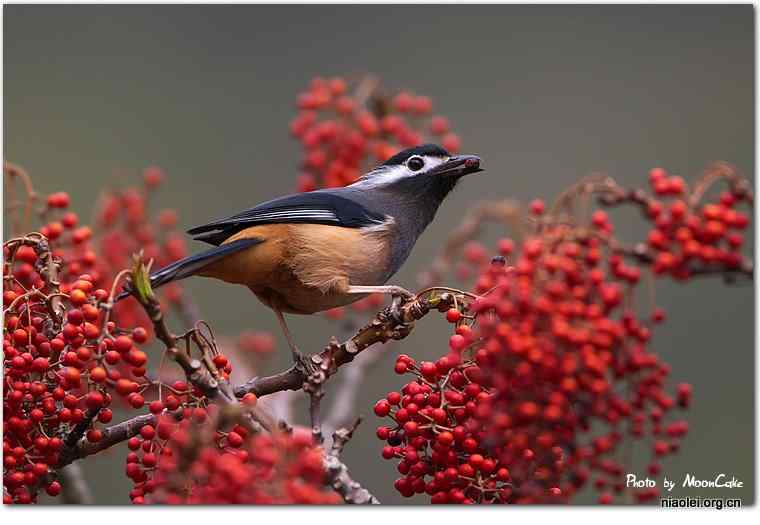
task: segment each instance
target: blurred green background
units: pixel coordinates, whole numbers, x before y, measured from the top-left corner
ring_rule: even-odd
[[[137,171],[151,162],[166,168],[170,180],[157,200],[180,211],[182,227],[190,227],[294,190],[300,148],[287,134],[296,95],[313,76],[373,72],[387,85],[433,96],[436,111],[448,116],[463,139],[463,152],[481,154],[488,172],[467,180],[447,201],[395,281],[413,289],[416,278],[471,202],[495,196],[550,199],[584,174],[602,170],[629,186],[645,184],[647,169],[660,165],[689,179],[713,160],[729,160],[746,174],[754,174],[754,15],[752,6],[258,6],[4,6],[4,67],[5,158],[27,167],[40,191],[68,190],[75,209],[87,216],[101,187],[119,170]],[[679,454],[665,463],[665,475],[681,480],[686,472],[710,479],[720,471],[744,481],[743,489],[674,489],[672,496],[741,497],[746,505],[754,501],[754,306],[752,285],[728,287],[715,279],[683,286],[658,282],[658,304],[669,311],[669,323],[656,331],[655,348],[672,364],[674,381],[689,381],[696,386],[689,433]],[[357,410],[369,417],[347,449],[346,460],[355,476],[385,503],[407,503],[392,487],[396,467],[382,460],[371,408],[377,398],[403,383],[392,371],[392,357],[388,355],[362,387]],[[276,329],[275,317],[245,289],[197,279],[186,286],[217,333],[235,334],[243,329]],[[123,474],[123,448],[84,462],[99,503],[127,503],[128,480]],[[402,345],[404,351],[422,359],[441,355],[447,338],[443,319],[429,318]],[[300,346],[316,352],[338,328],[321,316],[290,318]],[[289,359],[278,331],[281,352],[268,369],[281,369]],[[631,222],[617,225],[621,233],[642,233]],[[577,501],[594,502],[590,491]]]

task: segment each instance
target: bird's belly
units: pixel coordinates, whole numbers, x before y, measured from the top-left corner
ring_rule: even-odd
[[[289,247],[280,269],[263,296],[264,303],[268,300],[280,305],[280,309],[284,312],[310,314],[346,305],[363,298],[367,294],[348,294],[350,285],[373,286],[384,284],[388,274],[388,252],[385,239],[376,234],[356,229],[311,224],[294,227],[290,237]]]
[[[279,310],[286,313],[307,315],[332,309],[350,304],[366,296],[366,294],[352,294],[324,292],[316,288],[288,283],[287,287],[251,289],[260,301],[271,308]]]
[[[363,298],[367,294],[351,294],[347,291],[352,284],[367,283],[367,285],[378,285],[383,283],[378,281],[379,276],[374,272],[355,271],[351,272],[343,272],[334,268],[328,274],[320,272],[316,277],[313,273],[297,274],[290,265],[286,263],[277,268],[266,282],[249,287],[261,301],[272,308],[288,313],[301,314],[311,314],[347,305]],[[309,268],[317,268],[310,263]],[[313,261],[315,265],[321,261]],[[308,282],[304,278],[313,280]]]

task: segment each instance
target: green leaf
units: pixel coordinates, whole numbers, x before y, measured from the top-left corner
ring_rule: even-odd
[[[134,294],[140,303],[143,304],[156,301],[151,285],[149,271],[143,260],[142,251],[141,253],[133,255],[133,260],[134,262],[131,274],[132,278],[132,285],[134,290]]]

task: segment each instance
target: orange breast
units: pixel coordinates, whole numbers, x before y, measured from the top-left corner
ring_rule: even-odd
[[[285,247],[288,234],[288,225],[281,225],[265,225],[248,228],[230,237],[224,244],[243,238],[256,238],[264,240],[262,243],[235,253],[205,267],[198,275],[216,278],[227,282],[249,286],[260,283],[271,281],[285,257]]]
[[[242,238],[256,237],[265,241],[210,265],[199,274],[249,287],[267,306],[291,313],[312,313],[351,303],[363,296],[346,294],[349,285],[382,285],[388,272],[391,225],[360,229],[311,224],[278,224],[251,227],[231,237],[226,243]]]

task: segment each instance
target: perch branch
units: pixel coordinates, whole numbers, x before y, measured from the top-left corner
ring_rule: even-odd
[[[438,295],[427,295],[419,296],[400,306],[399,315],[393,315],[391,307],[386,308],[378,313],[369,323],[359,330],[354,336],[342,343],[338,343],[334,338],[324,350],[310,358],[315,365],[319,365],[329,358],[330,364],[325,371],[327,377],[334,375],[340,366],[350,362],[362,351],[373,345],[393,340],[400,340],[408,336],[413,327],[413,323],[425,316],[434,308],[444,312],[455,303],[455,295],[449,292]],[[258,397],[284,390],[300,390],[307,379],[305,372],[295,365],[284,371],[270,376],[256,377],[234,389],[235,395],[241,397],[248,393],[253,393]]]

